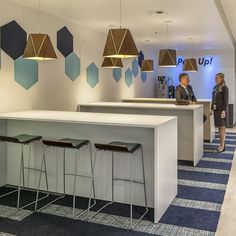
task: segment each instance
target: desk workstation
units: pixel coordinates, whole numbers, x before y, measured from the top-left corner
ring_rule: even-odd
[[[183,106],[171,104],[152,104],[130,103],[108,102],[100,102],[96,103],[86,103],[78,105],[78,111],[83,112],[114,113],[156,115],[157,121],[160,116],[178,116],[178,159],[181,160],[192,161],[195,167],[203,154],[203,106],[199,105]],[[171,132],[167,135],[171,136]]]
[[[94,142],[100,142],[123,141],[141,143],[143,147],[145,172],[146,174],[147,198],[148,206],[154,208],[154,221],[157,223],[177,194],[177,118],[165,116],[152,116],[121,114],[87,113],[50,111],[23,111],[21,112],[4,113],[0,114],[1,135],[13,136],[22,133],[34,134],[53,139],[57,139],[65,137],[80,138],[85,138],[91,141],[92,145],[92,151],[94,154]],[[1,143],[0,176],[0,186],[7,184],[14,185],[18,184],[19,151],[16,145]],[[110,199],[110,169],[109,154],[103,154],[105,158],[100,158],[96,164],[97,166],[94,175],[95,180],[96,198],[106,200]],[[58,156],[54,158],[53,151],[48,151],[49,158],[47,163],[49,176],[49,187],[51,192],[62,192],[62,188],[60,180],[61,166],[60,161],[61,155],[58,151]],[[116,197],[116,201],[125,203],[129,203],[129,197],[128,184],[117,183],[115,186]],[[38,166],[37,157],[42,155],[42,149],[41,144],[35,143],[32,148],[33,164]],[[133,193],[134,203],[138,205],[143,205],[143,196],[139,192],[141,188],[133,186]],[[120,159],[120,165],[117,169],[116,175],[120,176],[125,175],[125,171],[129,167],[125,159]],[[78,192],[78,196],[87,196],[87,189],[82,181],[78,181],[79,185]],[[37,177],[32,173],[29,183],[33,189],[37,183]],[[70,154],[66,160],[68,168],[73,166],[73,153]],[[71,193],[72,189],[71,181],[67,180],[66,185],[67,193]],[[137,175],[135,167],[132,174]],[[83,164],[78,168],[83,171]],[[83,152],[81,149],[81,158],[83,158]]]
[[[206,122],[204,124],[204,128],[203,126],[204,132],[204,140],[210,142],[212,142],[215,136],[215,130],[213,116],[210,116],[211,106],[211,102],[213,102],[209,99],[198,99],[197,102],[197,104],[203,105],[203,111],[207,118]],[[174,104],[176,103],[176,99],[166,98],[126,98],[122,99],[122,102],[137,103],[159,103],[170,104]]]

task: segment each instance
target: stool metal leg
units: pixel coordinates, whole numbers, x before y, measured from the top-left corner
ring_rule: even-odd
[[[131,224],[131,229],[134,229],[143,218],[148,212],[147,201],[146,187],[145,176],[144,162],[143,153],[143,148],[141,145],[140,150],[141,157],[142,163],[142,171],[143,181],[144,191],[145,207],[146,209],[144,213],[138,220],[135,224],[136,225],[132,226],[132,221]]]
[[[88,146],[89,146],[90,162],[91,169],[92,179],[92,185],[91,187],[89,200],[88,207],[88,211],[87,218],[89,218],[90,209],[94,206],[96,205],[96,197],[95,190],[94,175],[94,166],[92,158],[92,155],[91,144],[89,141]],[[92,191],[93,192],[93,196],[94,202],[91,206]]]
[[[78,163],[77,154],[79,155],[79,150],[75,150],[75,156],[74,171],[74,176],[73,191],[73,211],[72,209],[73,213],[73,218],[75,218],[75,210],[76,196],[75,197],[76,191],[76,183],[77,175],[77,171],[78,165],[77,167]]]
[[[114,152],[112,152],[112,204],[114,201]]]
[[[63,152],[63,191],[65,195],[65,185],[66,187],[65,180],[66,176],[65,171],[65,159],[66,151],[64,147]]]
[[[39,178],[38,186],[36,195],[35,206],[35,211],[37,211],[38,201],[40,201],[48,197],[49,196],[48,187],[48,180],[47,173],[46,162],[45,153],[45,149],[43,146],[43,156],[42,158],[40,171]],[[44,197],[39,198],[39,194],[41,182],[42,172],[46,173],[45,174],[46,187],[47,193]],[[43,169],[43,165],[44,167],[44,172]]]
[[[31,163],[30,165],[31,161],[31,145],[29,145],[29,149],[28,160],[28,168],[29,166],[27,173],[27,186],[29,186],[29,174]]]
[[[133,213],[132,198],[132,156],[129,157],[130,161],[130,227],[132,230],[133,226],[132,228],[133,222]]]
[[[22,143],[21,146],[21,154],[20,169],[19,183],[18,188],[17,203],[17,209],[19,209],[20,200],[21,184],[21,177],[23,180],[23,187],[24,185],[24,157],[23,159],[24,154],[24,150],[23,146],[24,147]]]
[[[110,205],[114,202],[114,191],[113,186],[114,188],[113,184],[114,178],[114,166],[113,168],[114,162],[114,154],[112,151],[112,201],[111,201],[107,203],[93,214],[92,215],[90,218],[92,218],[97,214],[103,210],[105,208]],[[102,150],[96,150],[95,154],[94,165],[94,169],[96,165],[95,166],[96,161],[97,153]]]

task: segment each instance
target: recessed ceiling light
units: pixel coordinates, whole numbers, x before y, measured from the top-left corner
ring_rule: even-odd
[[[208,50],[212,49],[212,47],[210,46],[206,46],[205,49]]]
[[[152,11],[150,12],[151,16],[163,15],[167,15],[167,12],[163,9],[157,9],[159,10]]]

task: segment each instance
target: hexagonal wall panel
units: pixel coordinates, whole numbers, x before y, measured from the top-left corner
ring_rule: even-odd
[[[141,72],[141,78],[144,83],[147,79],[147,72]]]
[[[137,59],[134,59],[132,62],[132,74],[136,77],[137,77],[139,70],[139,65]]]
[[[98,84],[99,80],[99,71],[97,66],[93,63],[91,63],[87,68],[87,83],[93,88]]]
[[[38,81],[38,62],[34,60],[23,59],[22,56],[14,61],[14,80],[23,87],[28,90],[30,88]]]
[[[64,57],[66,57],[73,52],[73,36],[70,31],[69,31],[67,27],[64,27],[58,31],[57,32],[57,47],[58,49]]]
[[[113,77],[117,82],[121,79],[122,75],[122,69],[120,68],[117,68],[113,69]]]
[[[130,87],[133,81],[132,78],[132,72],[130,68],[128,68],[125,73],[125,82],[128,87]]]
[[[73,52],[65,58],[65,72],[68,77],[73,81],[80,75],[80,58]]]
[[[20,25],[18,25],[16,21],[13,21],[1,27],[1,47],[4,52],[10,56],[14,60],[18,58],[23,54],[26,44],[27,37],[27,33],[24,30]]]
[[[140,68],[141,68],[142,62],[144,59],[144,55],[142,51],[139,52],[138,63]]]

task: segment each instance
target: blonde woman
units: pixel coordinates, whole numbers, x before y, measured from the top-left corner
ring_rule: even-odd
[[[212,110],[211,114],[213,113],[214,115],[214,119],[215,127],[219,129],[219,133],[220,143],[218,149],[217,147],[217,152],[224,152],[225,150],[225,140],[227,121],[228,100],[228,88],[225,83],[225,77],[223,73],[220,73],[216,74],[215,79],[216,84],[213,89],[212,98],[212,104],[211,108]]]

